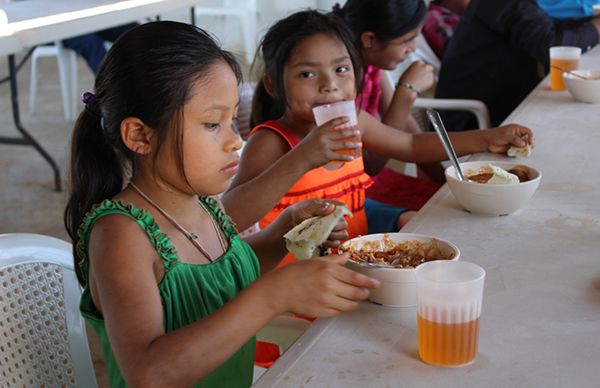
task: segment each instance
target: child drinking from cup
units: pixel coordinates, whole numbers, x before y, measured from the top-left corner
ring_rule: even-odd
[[[233,124],[239,102],[237,92],[240,69],[230,53],[221,50],[209,36],[197,27],[175,22],[146,23],[127,32],[116,42],[101,65],[95,83],[95,91],[84,95],[85,108],[75,125],[72,143],[70,194],[64,220],[73,243],[75,264],[83,289],[80,306],[82,314],[100,338],[111,386],[251,386],[256,332],[276,316],[287,311],[314,316],[332,316],[354,308],[378,282],[340,266],[349,257],[339,254],[307,261],[269,272],[284,255],[283,233],[310,216],[329,214],[334,206],[318,201],[304,202],[285,210],[272,225],[249,239],[250,245],[240,239],[232,222],[212,196],[224,191],[238,167],[237,151],[243,144]],[[346,236],[340,228],[329,237],[335,240]]]
[[[442,161],[447,157],[435,133],[410,134],[388,126],[363,111],[359,111],[357,129],[342,128],[348,121],[348,117],[339,117],[316,127],[312,110],[316,106],[339,101],[354,100],[360,90],[361,66],[358,54],[353,44],[353,35],[338,16],[310,10],[295,13],[279,21],[268,30],[260,46],[265,66],[263,75],[255,93],[253,104],[253,122],[258,124],[253,130],[244,150],[238,172],[231,187],[223,198],[224,203],[253,203],[246,212],[231,209],[237,214],[233,218],[247,226],[261,218],[261,228],[271,224],[283,210],[302,200],[310,198],[336,199],[345,203],[354,216],[348,220],[349,237],[367,233],[367,223],[364,211],[365,191],[371,180],[364,172],[362,158],[335,153],[339,149],[356,149],[362,147],[387,157],[416,162]],[[529,128],[513,124],[504,127],[450,134],[458,155],[487,151],[504,154],[511,144],[521,147],[527,144],[521,137],[528,134],[529,142],[533,142],[533,134]],[[330,161],[345,161],[341,168],[332,171],[324,168]],[[336,140],[361,134],[361,142],[340,142]]]

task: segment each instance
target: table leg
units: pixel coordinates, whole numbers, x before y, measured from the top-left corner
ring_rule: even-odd
[[[0,143],[3,144],[28,145],[34,147],[38,152],[50,165],[54,173],[55,191],[61,191],[61,179],[59,170],[56,162],[49,154],[29,133],[23,126],[21,122],[18,99],[17,76],[17,70],[15,64],[15,58],[12,54],[8,56],[9,74],[11,101],[12,110],[14,123],[17,130],[21,133],[22,137],[0,137]]]

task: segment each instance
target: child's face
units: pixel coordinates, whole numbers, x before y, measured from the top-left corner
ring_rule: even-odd
[[[212,71],[204,78],[198,81],[191,90],[191,96],[183,109],[182,133],[183,137],[183,159],[186,177],[195,191],[200,194],[211,195],[223,192],[229,185],[233,176],[237,171],[239,160],[237,152],[242,143],[241,138],[232,125],[233,120],[237,113],[239,101],[238,97],[237,80],[231,69],[227,64],[220,62],[213,66]],[[173,161],[161,161],[168,164],[172,167],[171,176],[177,177],[179,184],[186,184],[176,171],[176,163],[174,158],[169,158]],[[174,149],[172,144],[165,144],[164,150]],[[167,141],[176,141],[175,138]]]
[[[421,30],[421,25],[413,30],[397,38],[391,40],[385,43],[380,43],[379,41],[375,40],[371,48],[362,50],[364,62],[369,65],[372,65],[387,70],[393,70],[413,52],[416,50],[416,38]]]
[[[317,34],[306,39],[294,49],[284,67],[283,82],[288,104],[285,115],[291,118],[296,122],[314,125],[314,119],[312,111],[313,107],[329,103],[345,100],[354,100],[356,96],[354,69],[348,51],[342,42],[334,36],[323,34]]]

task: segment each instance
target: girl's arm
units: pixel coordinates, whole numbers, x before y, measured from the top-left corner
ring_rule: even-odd
[[[412,111],[415,100],[418,97],[416,92],[408,88],[400,86],[393,88],[387,80],[383,79],[381,83],[382,93],[379,108],[379,114],[383,123],[389,126],[405,132],[415,134],[423,131],[412,115]],[[420,61],[415,61],[402,75],[399,82],[407,82],[423,91],[430,88],[434,83],[433,67]],[[381,171],[386,165],[388,158],[382,155],[367,151],[363,151],[365,170],[369,175],[375,175]],[[429,175],[439,179],[441,170],[438,164],[432,165],[420,165]],[[382,79],[388,75],[382,72]]]
[[[207,317],[169,333],[165,333],[161,298],[157,286],[164,271],[154,248],[136,223],[124,217],[108,216],[96,222],[90,241],[90,285],[94,302],[103,317],[112,349],[125,380],[129,386],[152,387],[191,386],[207,376],[230,357],[260,329],[272,319],[287,310],[310,316],[334,316],[340,312],[356,308],[357,301],[367,298],[366,288],[376,287],[378,282],[340,266],[349,256],[335,255],[325,259],[308,260],[271,272],[250,285],[229,302]]]
[[[353,156],[337,154],[336,149],[347,148],[359,148],[360,144],[337,141],[358,134],[355,129],[333,129],[347,122],[346,118],[337,118],[326,123],[321,126],[310,131],[302,141],[292,150],[281,136],[270,130],[262,130],[251,136],[246,145],[243,152],[238,172],[228,191],[224,193],[221,199],[227,212],[238,225],[239,230],[243,230],[258,221],[268,213],[291,187],[307,172],[314,168],[324,165],[333,160],[341,160],[352,161]]]
[[[304,159],[296,152],[292,152],[289,147],[280,136],[269,130],[261,130],[250,137],[241,156],[239,169],[229,189],[222,195],[221,200],[227,212],[237,225],[239,230],[244,230],[265,216],[277,203],[283,196],[309,169]]]
[[[447,160],[447,156],[440,141],[435,133],[424,133],[413,135],[400,131],[385,125],[365,112],[359,112],[359,127],[363,130],[362,141],[365,148],[384,156],[404,161],[420,163]],[[524,134],[528,136],[530,146],[534,144],[534,137],[532,132],[529,128],[516,124],[510,124],[505,126],[483,130],[478,130],[450,133],[449,135],[458,156],[479,152],[485,152],[504,153],[511,145],[522,147],[527,144],[523,139]]]

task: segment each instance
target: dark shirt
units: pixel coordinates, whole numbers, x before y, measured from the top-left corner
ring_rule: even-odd
[[[571,22],[557,21],[549,18],[534,0],[472,0],[462,17],[444,55],[436,93],[437,98],[462,98],[482,100],[489,109],[492,126],[497,126],[503,121],[543,78],[548,71],[549,59],[549,47],[554,46],[576,46],[585,51],[598,43],[598,32],[592,24],[582,21]],[[448,130],[461,130],[477,128],[472,115],[459,112],[445,112],[445,123]]]

